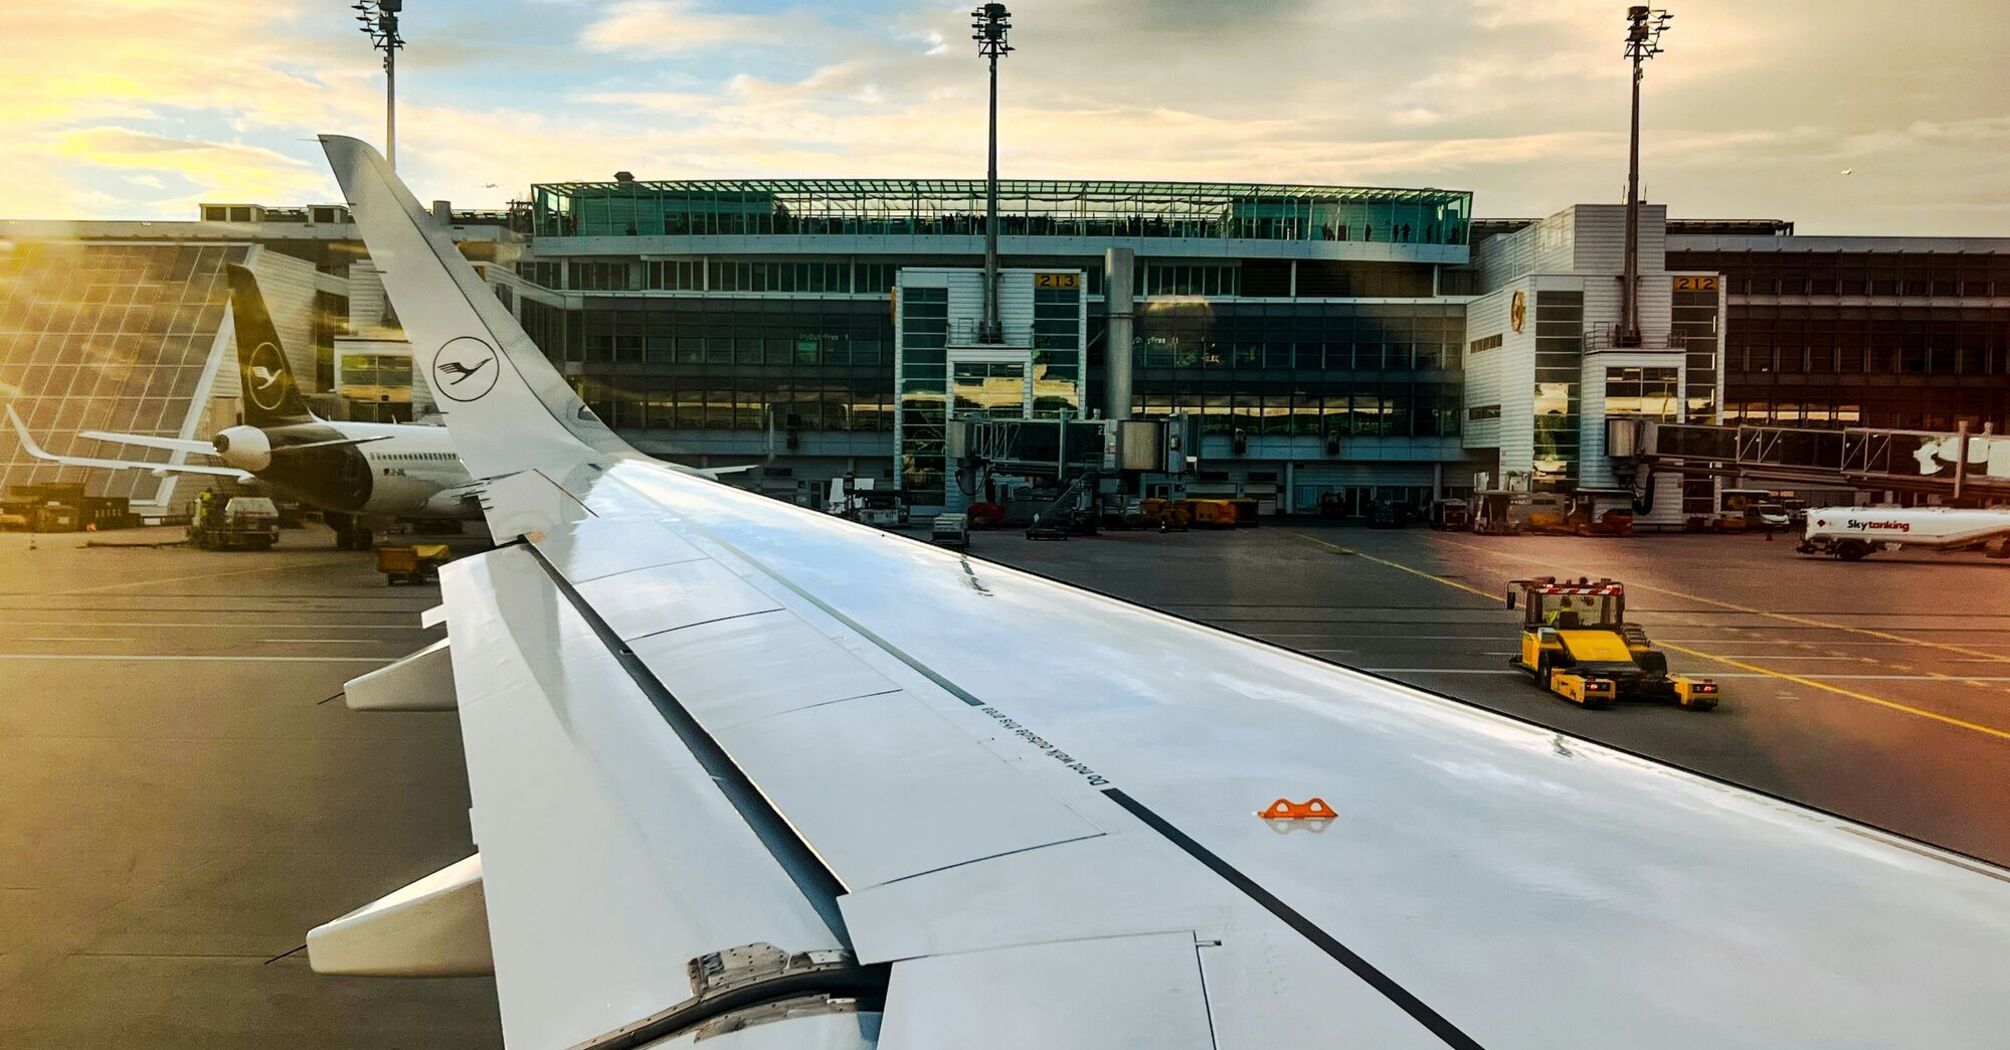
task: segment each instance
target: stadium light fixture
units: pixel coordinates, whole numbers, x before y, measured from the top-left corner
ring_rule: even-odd
[[[1004,342],[998,304],[999,291],[997,142],[998,136],[998,60],[1013,50],[1007,39],[1010,28],[1010,14],[1004,4],[993,2],[980,5],[972,11],[973,40],[979,44],[978,53],[989,61],[989,110],[986,218],[985,231],[985,305],[977,341],[989,345],[996,345]]]
[[[1628,8],[1624,56],[1632,63],[1631,110],[1629,149],[1629,169],[1626,194],[1625,254],[1622,283],[1622,320],[1617,345],[1631,347],[1643,345],[1639,324],[1638,266],[1640,93],[1644,62],[1663,52],[1659,42],[1674,16],[1664,9],[1653,9],[1644,5],[1633,5]]]
[[[384,52],[383,64],[386,75],[386,127],[385,154],[387,162],[395,169],[396,150],[395,125],[395,55],[406,44],[400,33],[399,17],[402,11],[402,0],[357,0],[352,6],[360,29],[370,40],[373,48]]]

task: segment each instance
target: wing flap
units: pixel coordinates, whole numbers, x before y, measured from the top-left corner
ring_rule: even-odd
[[[723,746],[800,831],[850,889],[862,888],[987,857],[1098,835],[1102,831],[903,692],[812,706],[714,731]]]
[[[779,611],[782,605],[717,562],[708,559],[647,567],[576,585],[579,592],[624,641],[712,621]]]
[[[576,585],[637,569],[706,558],[702,552],[655,520],[632,519],[589,519],[553,529],[536,541],[540,552],[563,576]]]
[[[1168,933],[1086,941],[1044,944],[908,961],[894,965],[878,1047],[882,1050],[936,1050],[947,1047],[1037,1047],[1043,1050],[1107,1050],[1112,1046],[1160,1050],[1212,1050],[1215,1046],[1195,943],[1191,933]]]
[[[793,616],[765,615],[718,620],[638,639],[631,645],[635,653],[660,678],[675,685],[676,696],[700,721],[716,730],[810,706],[891,692],[898,687],[850,651]]]
[[[660,1012],[689,997],[689,960],[736,945],[764,942],[795,951],[841,949],[841,941],[650,701],[526,550],[510,547],[450,565],[441,573],[451,638],[457,651],[481,656],[453,661],[472,801],[471,818],[484,859],[487,904],[505,1034],[515,1046],[568,1046]]]

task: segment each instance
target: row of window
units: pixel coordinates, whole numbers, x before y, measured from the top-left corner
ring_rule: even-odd
[[[1735,295],[1945,297],[1976,298],[2010,294],[2010,257],[2000,253],[1857,252],[1669,252],[1668,269],[1724,273],[1728,292]]]
[[[788,193],[657,188],[622,184],[602,187],[537,187],[533,223],[536,236],[688,236],[801,235],[982,236],[986,226],[983,201],[974,188],[969,196],[919,191],[897,197],[846,198],[843,190]],[[1089,199],[1022,198],[1007,184],[998,221],[1001,236],[1234,238],[1462,244],[1467,236],[1464,199],[1411,203],[1318,201],[1309,199],[1153,200]]]
[[[1984,422],[2010,417],[2010,398],[1998,391],[1993,398],[1964,397],[1962,391],[1912,390],[1907,397],[1872,398],[1869,391],[1828,392],[1800,390],[1787,399],[1758,398],[1736,392],[1727,395],[1724,410],[1725,424],[1770,425],[1816,428],[1857,427],[1951,431],[1964,419],[1978,432]]]
[[[1161,418],[1178,412],[1200,416],[1204,433],[1229,433],[1239,429],[1248,435],[1414,437],[1447,437],[1459,434],[1460,397],[1440,387],[1385,384],[1338,392],[1285,391],[1212,393],[1188,389],[1135,393],[1133,413],[1142,418]]]
[[[1740,345],[1742,338],[1726,349],[1726,368],[1734,373],[1761,374],[1769,373],[1985,376],[2003,376],[2010,367],[2010,350],[1998,348],[1943,346],[1878,347],[1819,345]]]
[[[891,431],[893,419],[892,390],[845,383],[775,384],[739,377],[625,377],[619,381],[591,377],[574,380],[580,397],[608,425],[625,430],[814,431]]]

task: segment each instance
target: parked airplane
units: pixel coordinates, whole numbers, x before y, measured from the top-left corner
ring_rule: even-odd
[[[373,530],[399,520],[481,520],[478,487],[459,460],[447,427],[430,425],[323,420],[313,414],[300,393],[252,271],[232,264],[229,268],[243,406],[241,423],[220,431],[212,442],[87,430],[77,435],[94,440],[210,456],[223,465],[158,463],[53,454],[39,446],[11,405],[7,410],[25,450],[35,458],[68,465],[258,479],[287,497],[322,510],[341,549],[369,549]],[[463,369],[444,367],[433,378],[435,391],[445,402],[469,396],[469,392],[493,384],[480,361]],[[713,478],[752,469],[752,464],[718,468],[674,468]]]
[[[516,541],[441,572],[447,640],[350,684],[354,707],[459,706],[478,854],[308,934],[317,971],[389,975],[494,972],[508,1047],[1104,1048],[1383,1047],[1513,1050],[1996,1046],[2010,1026],[2002,963],[2010,954],[2010,872],[1461,702],[683,473],[635,452],[592,416],[375,150],[334,135],[322,142],[426,374],[471,374],[480,386],[442,406],[497,537]]]
[[[299,391],[253,273],[242,266],[229,266],[242,396],[242,421],[207,441],[91,431],[78,435],[100,441],[209,456],[222,464],[172,464],[60,455],[41,449],[10,405],[9,412],[25,449],[35,458],[80,466],[258,479],[285,496],[324,511],[340,548],[368,549],[372,529],[399,519],[480,519],[476,486],[455,453],[449,431],[439,426],[322,420],[313,414]]]

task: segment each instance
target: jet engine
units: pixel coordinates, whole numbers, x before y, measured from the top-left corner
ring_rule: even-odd
[[[268,435],[258,427],[239,425],[230,427],[217,434],[214,441],[217,456],[228,466],[255,473],[270,465],[272,448]]]

